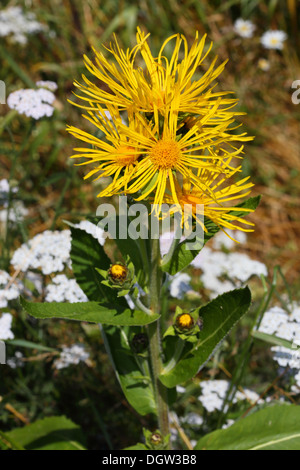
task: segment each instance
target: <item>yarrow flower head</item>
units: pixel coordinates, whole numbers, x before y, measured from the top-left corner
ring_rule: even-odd
[[[151,53],[147,35],[138,28],[136,37],[137,43],[132,50],[123,51],[116,40],[107,48],[110,58],[95,50],[95,63],[85,56],[85,64],[90,73],[100,81],[100,87],[84,76],[84,84],[75,83],[85,103],[77,105],[86,110],[85,118],[95,126],[95,130],[100,137],[69,125],[68,132],[90,146],[77,148],[72,158],[82,158],[78,165],[91,165],[91,169],[84,178],[94,177],[96,181],[104,177],[111,177],[112,181],[101,190],[98,197],[108,197],[123,193],[131,195],[138,201],[145,200],[151,201],[155,213],[158,217],[163,203],[175,204],[177,208],[196,199],[204,203],[206,214],[221,226],[232,229],[237,227],[233,221],[240,221],[231,206],[226,208],[222,203],[246,196],[253,185],[245,178],[236,183],[226,184],[227,179],[241,171],[241,166],[234,162],[242,158],[243,143],[253,139],[245,134],[236,132],[235,117],[241,113],[232,110],[238,100],[228,97],[229,92],[216,92],[214,82],[225,67],[225,62],[216,67],[216,57],[208,68],[202,69],[212,46],[205,52],[205,36],[200,39],[197,32],[191,48],[183,35],[176,34],[166,39],[156,57]],[[173,41],[174,47],[171,57],[167,58],[167,51]],[[200,71],[200,77],[194,78],[195,73]]]
[[[81,344],[75,344],[69,347],[65,347],[64,346],[59,358],[54,362],[54,367],[58,370],[66,368],[72,365],[77,365],[81,362],[84,362],[88,360],[90,355],[85,349],[85,347]]]
[[[51,117],[54,111],[54,107],[52,106],[55,100],[55,95],[49,90],[42,88],[37,89],[21,89],[14,92],[9,95],[7,99],[7,103],[10,108],[16,110],[20,113],[37,120],[43,117]]]
[[[13,278],[5,271],[0,270],[0,308],[4,308],[7,307],[9,301],[13,300],[18,298],[23,287],[21,283],[19,282],[15,282]]]
[[[18,7],[10,7],[1,11],[0,12],[0,37],[10,37],[13,42],[23,45],[27,43],[27,35],[32,34],[36,34],[41,32],[45,32],[48,28],[47,26],[38,22],[34,13],[27,13],[23,12],[22,8]]]
[[[242,19],[243,18],[239,18],[235,21],[234,26],[234,32],[244,38],[251,38],[253,35],[254,31],[256,27],[251,21]]]
[[[10,313],[3,313],[1,317],[0,318],[0,340],[3,340],[14,339],[14,334],[11,329],[13,317]]]
[[[270,49],[275,49],[282,50],[283,48],[284,42],[287,38],[287,34],[283,31],[279,30],[271,30],[264,33],[261,38],[261,43],[265,48]]]

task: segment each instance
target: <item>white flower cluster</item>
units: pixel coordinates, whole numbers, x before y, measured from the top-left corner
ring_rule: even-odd
[[[27,216],[28,212],[24,205],[22,201],[11,201],[9,208],[9,202],[8,197],[10,190],[10,186],[8,180],[2,179],[0,182],[0,205],[4,207],[0,211],[0,223],[6,224],[7,221],[15,223],[23,220]],[[13,194],[17,193],[18,189],[17,187],[11,188],[11,193]]]
[[[51,91],[44,88],[37,89],[21,89],[11,93],[7,99],[7,104],[9,108],[17,110],[20,114],[24,114],[28,117],[31,117],[36,120],[40,119],[43,117],[51,117],[54,111],[54,107],[52,105],[55,100],[55,95]]]
[[[9,301],[18,298],[20,294],[22,288],[20,283],[18,284],[13,283],[12,280],[11,276],[5,271],[0,270],[0,308],[4,308],[7,307]]]
[[[182,299],[186,293],[187,293],[193,290],[192,289],[190,285],[191,277],[191,276],[186,273],[177,273],[176,275],[171,278],[170,287],[170,295],[175,298],[180,299]]]
[[[28,214],[28,210],[24,205],[22,201],[12,201],[10,208],[7,207],[7,203],[3,205],[7,208],[0,210],[0,223],[5,224],[7,223],[7,221],[14,224],[19,223],[24,220],[24,219]]]
[[[0,37],[10,36],[13,42],[23,45],[27,43],[27,35],[34,34],[45,31],[49,28],[37,21],[34,13],[24,13],[21,7],[10,7],[1,11],[0,12]]]
[[[63,271],[70,260],[71,238],[71,234],[69,230],[65,230],[63,231],[46,231],[37,235],[27,243],[23,244],[20,248],[16,250],[12,258],[11,263],[15,268],[25,272],[29,269],[41,269],[44,275],[48,275],[52,273]]]
[[[54,363],[55,368],[59,370],[67,367],[71,365],[77,365],[81,362],[85,362],[89,357],[89,353],[85,350],[84,346],[80,344],[76,344],[70,347],[63,347],[63,349],[60,355],[59,359],[57,359]]]
[[[253,260],[246,255],[235,252],[231,253],[226,253],[222,251],[214,251],[205,245],[196,258],[192,261],[191,266],[202,270],[203,272],[200,278],[205,288],[211,291],[210,297],[213,298],[223,293],[239,287],[253,276],[268,275],[266,266],[259,261]],[[246,240],[246,236],[243,232],[228,230],[229,238],[224,232],[220,232],[215,235],[212,240],[212,247],[217,250],[225,249],[228,250],[237,245],[236,241],[243,244]],[[185,293],[195,293],[190,286],[191,277],[185,273],[179,273],[171,278],[170,287],[171,297],[182,299]],[[160,247],[161,255],[164,256],[168,251],[174,239],[174,232],[166,232],[160,238]],[[218,279],[225,276],[226,280],[222,279]]]
[[[71,303],[82,302],[87,302],[88,300],[86,296],[78,285],[74,279],[69,279],[63,274],[58,275],[52,279],[52,284],[47,285],[46,289],[46,293],[45,302],[67,302]]]
[[[261,36],[260,41],[263,47],[267,49],[275,49],[282,50],[284,41],[287,39],[287,35],[284,31],[278,30],[268,30]],[[233,28],[235,33],[244,38],[252,38],[256,27],[251,21],[242,19],[243,18],[238,18],[235,22]]]
[[[0,318],[0,340],[3,340],[14,339],[14,334],[11,329],[13,317],[10,313],[3,313],[1,317]]]
[[[237,253],[227,253],[216,251],[214,251],[207,247],[206,246],[192,262],[192,266],[202,270],[201,280],[203,283],[204,287],[211,291],[211,298],[240,286],[253,276],[258,276],[262,275],[267,276],[268,273],[265,265],[259,261],[253,260],[245,254]],[[222,280],[218,279],[223,276],[229,279]]]
[[[225,380],[208,380],[200,383],[200,385],[202,392],[198,399],[202,404],[205,409],[209,412],[222,409],[223,403],[227,392],[230,386],[229,382]],[[251,390],[247,389],[243,389],[243,391],[237,391],[233,403],[246,400],[251,404],[258,403],[263,403],[263,400],[260,399],[258,394]]]
[[[42,273],[46,275],[63,271],[67,267],[71,266],[70,252],[71,250],[71,230],[64,230],[62,231],[46,231],[36,236],[16,250],[12,258],[11,263],[15,268],[25,272],[31,269],[41,269]],[[105,240],[104,231],[100,228],[88,221],[83,221],[74,226],[90,234],[103,246]]]
[[[228,230],[230,229],[226,230],[227,234],[225,232],[221,231],[220,231],[213,237],[212,241],[212,245],[214,249],[219,250],[223,249],[230,250],[236,246],[236,242],[243,244],[247,242],[247,236],[245,232],[239,231]]]
[[[294,302],[291,308],[292,313],[288,314],[285,310],[277,306],[273,307],[265,313],[259,328],[259,331],[267,334],[274,335],[278,337],[292,342],[293,350],[282,346],[273,346],[271,349],[274,354],[273,357],[281,368],[291,367],[297,386],[292,389],[300,394],[300,306]]]

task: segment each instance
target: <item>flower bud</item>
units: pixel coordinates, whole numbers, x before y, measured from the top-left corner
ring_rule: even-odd
[[[143,352],[147,349],[149,343],[148,336],[144,333],[138,333],[137,335],[136,333],[131,341],[131,346],[135,353],[139,354]]]
[[[189,331],[194,327],[195,323],[193,317],[188,313],[183,313],[179,315],[176,318],[175,324],[178,330],[180,330],[180,332],[184,332]]]
[[[157,431],[153,433],[150,438],[150,442],[154,448],[157,447],[161,445],[163,441],[162,435]]]
[[[114,284],[120,285],[121,286],[128,280],[129,272],[128,268],[124,265],[120,263],[112,264],[108,271],[108,279]]]

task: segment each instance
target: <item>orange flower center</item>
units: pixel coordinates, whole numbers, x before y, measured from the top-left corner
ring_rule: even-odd
[[[203,205],[205,201],[204,200],[200,195],[186,194],[187,195],[182,195],[180,199],[179,200],[181,207],[185,207],[183,206],[188,205],[192,206],[192,212],[195,213],[197,209],[197,205]]]
[[[128,166],[132,164],[134,164],[138,157],[138,156],[134,148],[129,146],[123,145],[124,146],[120,146],[117,150],[117,154],[116,159],[118,163],[122,166]]]
[[[153,164],[159,169],[173,169],[177,164],[180,160],[181,156],[181,153],[179,145],[176,141],[170,140],[160,140],[155,144],[150,153],[150,157]]]

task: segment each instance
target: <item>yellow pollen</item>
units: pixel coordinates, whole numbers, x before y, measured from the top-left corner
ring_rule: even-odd
[[[117,162],[118,163],[123,166],[127,166],[134,163],[137,160],[138,156],[136,153],[134,148],[129,146],[123,145],[124,146],[120,146],[117,150],[117,156],[115,157]]]
[[[177,323],[179,327],[183,329],[186,328],[190,329],[194,324],[194,321],[190,314],[182,314],[177,317]]]
[[[152,149],[150,153],[150,157],[153,164],[159,169],[173,169],[179,161],[181,157],[181,153],[179,145],[176,141],[168,140],[159,140]]]
[[[111,275],[113,279],[125,279],[127,275],[127,269],[125,266],[117,264],[113,265],[112,265],[110,269],[110,275]]]

